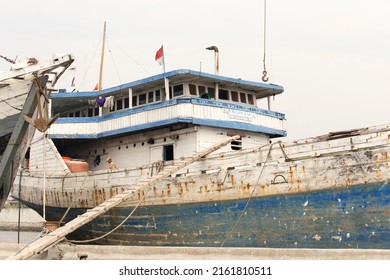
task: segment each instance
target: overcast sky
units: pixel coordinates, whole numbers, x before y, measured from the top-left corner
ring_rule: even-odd
[[[263,14],[264,0],[213,0],[148,0],[136,1],[114,0],[109,1],[97,0],[37,1],[20,0],[16,1],[2,1],[0,23],[1,29],[0,54],[12,58],[35,57],[44,61],[56,53],[72,53],[76,58],[76,73],[68,71],[59,85],[69,89],[72,77],[76,75],[76,85],[79,90],[91,90],[97,84],[103,23],[107,22],[107,47],[103,88],[161,73],[162,69],[154,60],[155,51],[164,44],[167,71],[178,69],[190,69],[213,73],[213,53],[204,48],[214,44],[220,49],[220,75],[257,81],[261,81],[263,50]],[[335,131],[389,123],[390,90],[388,86],[390,62],[390,1],[380,0],[330,0],[324,1],[302,0],[267,0],[267,11],[266,65],[271,83],[282,85],[286,91],[275,99],[272,109],[286,114],[288,136],[286,141],[323,134]],[[0,70],[7,70],[10,65],[1,59]]]

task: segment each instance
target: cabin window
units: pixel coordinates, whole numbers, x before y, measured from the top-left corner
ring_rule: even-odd
[[[238,96],[238,92],[234,91],[231,91],[231,100],[235,102],[239,102]]]
[[[76,111],[75,113],[75,117],[80,117],[80,111]]]
[[[68,116],[70,117],[74,117],[74,113],[72,112],[73,113],[69,113]]]
[[[137,106],[138,105],[137,100],[137,96],[133,96],[132,99],[132,104],[133,106]]]
[[[201,95],[203,93],[207,93],[206,88],[205,86],[198,86],[199,95]]]
[[[98,107],[94,109],[94,116],[99,116],[99,107]]]
[[[242,92],[240,92],[240,95],[241,103],[247,103],[246,96],[246,94]]]
[[[242,138],[238,138],[240,139],[231,142],[231,149],[234,150],[241,150],[242,148]]]
[[[92,108],[88,108],[88,117],[93,117],[94,111],[94,109]]]
[[[182,84],[180,85],[173,86],[173,96],[176,97],[183,95],[183,86]]]
[[[221,89],[219,91],[219,99],[222,100],[229,100],[229,94],[227,90]]]
[[[189,87],[190,95],[192,95],[196,96],[197,94],[196,87],[197,86],[193,84],[189,84]]]
[[[248,102],[249,104],[254,105],[254,101],[253,96],[252,94],[248,94]]]
[[[122,110],[123,108],[123,101],[124,100],[121,99],[117,100],[116,105],[116,110]]]
[[[142,93],[144,94],[140,94],[139,97],[139,105],[143,105],[146,104],[146,93]]]
[[[124,100],[124,108],[129,108],[129,97],[126,97]]]
[[[163,160],[166,161],[174,160],[174,150],[173,145],[166,145],[165,147],[164,145],[163,154]]]
[[[209,93],[210,98],[215,99],[215,89],[211,87],[208,87],[207,89],[208,95]]]
[[[160,90],[156,90],[155,93],[155,99],[156,101],[160,101],[161,99],[161,94]]]
[[[148,95],[148,103],[153,103],[154,101],[154,92],[152,91],[153,92],[149,92]]]

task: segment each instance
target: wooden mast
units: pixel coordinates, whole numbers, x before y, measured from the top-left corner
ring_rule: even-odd
[[[98,90],[100,91],[102,88],[102,82],[103,72],[104,54],[105,47],[106,31],[106,22],[104,22],[103,39],[102,47],[101,58],[100,66],[99,79]]]

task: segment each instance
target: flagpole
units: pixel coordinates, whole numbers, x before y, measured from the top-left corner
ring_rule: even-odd
[[[165,55],[163,45],[161,46],[162,52],[162,59],[163,69],[163,73],[165,89],[165,100],[169,100],[170,99],[169,96],[170,96],[169,91],[169,81],[166,77],[165,59]]]
[[[165,77],[166,70],[165,67],[165,55],[163,45],[161,46],[163,55],[162,57],[163,59],[163,67],[164,79]]]

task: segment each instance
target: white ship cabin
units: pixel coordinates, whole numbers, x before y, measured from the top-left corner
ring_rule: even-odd
[[[100,91],[86,92],[61,92],[52,94],[51,115],[60,113],[61,117],[50,128],[49,135],[61,156],[87,161],[90,171],[108,169],[107,157],[111,157],[119,169],[146,165],[161,161],[169,161],[193,154],[228,136],[241,135],[240,141],[235,141],[219,151],[236,151],[269,143],[270,138],[285,136],[285,114],[257,107],[257,100],[268,99],[283,92],[283,87],[277,85],[254,82],[203,73],[190,70],[177,70]]]

